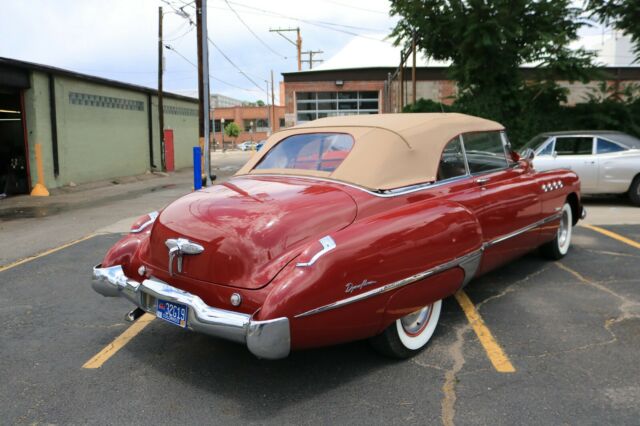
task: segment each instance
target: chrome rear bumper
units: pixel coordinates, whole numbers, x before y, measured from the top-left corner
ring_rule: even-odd
[[[288,318],[280,318],[264,321],[255,321],[250,314],[239,313],[208,306],[200,297],[171,286],[165,282],[152,278],[140,282],[130,279],[125,275],[121,266],[103,267],[97,265],[93,270],[92,286],[95,291],[107,297],[123,296],[145,311],[156,315],[156,301],[160,299],[188,306],[187,328],[210,335],[245,344],[252,353],[258,357],[269,359],[277,359],[286,357],[290,350],[290,331]]]

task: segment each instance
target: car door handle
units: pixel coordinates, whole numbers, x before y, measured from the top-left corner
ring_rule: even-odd
[[[490,181],[490,178],[486,177],[482,177],[474,180],[474,182],[480,185],[482,185]]]

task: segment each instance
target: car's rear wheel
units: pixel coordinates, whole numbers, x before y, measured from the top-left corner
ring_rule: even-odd
[[[630,186],[628,194],[631,201],[634,205],[639,206],[640,206],[640,174],[633,179],[633,180]]]
[[[563,205],[561,212],[562,214],[559,226],[554,240],[547,243],[540,247],[541,253],[546,257],[553,260],[558,260],[564,257],[568,252],[571,243],[573,222],[571,205],[568,202]]]
[[[438,322],[441,310],[442,301],[440,300],[423,308],[397,320],[393,323],[381,334],[371,339],[372,346],[381,353],[388,356],[402,359],[412,357],[424,349],[431,338],[434,332]]]

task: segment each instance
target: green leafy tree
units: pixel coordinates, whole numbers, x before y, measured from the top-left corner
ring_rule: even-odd
[[[591,17],[595,18],[601,23],[605,25],[611,26],[629,35],[635,46],[634,52],[636,55],[636,62],[640,61],[640,1],[636,0],[586,0],[586,9],[591,13]]]
[[[235,140],[239,135],[241,131],[240,127],[234,122],[229,122],[225,127],[225,135]]]
[[[430,58],[451,62],[449,73],[459,86],[458,110],[505,122],[525,113],[537,103],[548,102],[557,105],[566,98],[566,93],[554,83],[558,79],[587,81],[592,77],[591,66],[592,53],[582,50],[571,50],[568,45],[579,37],[577,32],[582,24],[579,19],[582,10],[573,6],[570,0],[391,0],[391,14],[401,18],[393,32],[397,44],[408,45],[415,33],[417,46]],[[534,79],[524,77],[521,66],[528,63],[536,64]]]

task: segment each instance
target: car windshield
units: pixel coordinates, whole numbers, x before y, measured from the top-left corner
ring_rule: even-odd
[[[284,139],[270,149],[254,169],[298,169],[324,171],[332,172],[340,165],[352,149],[354,141],[350,135],[339,133],[312,133],[295,135]]]
[[[530,148],[535,151],[548,139],[548,136],[539,135],[534,137],[530,140],[522,147],[520,152],[524,152],[526,149]]]

